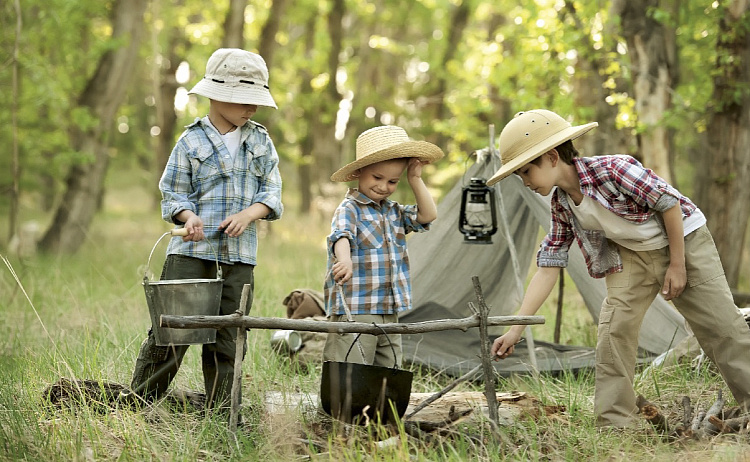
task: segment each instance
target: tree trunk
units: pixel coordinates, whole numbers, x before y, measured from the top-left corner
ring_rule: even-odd
[[[671,92],[675,68],[675,49],[674,32],[652,18],[651,12],[660,6],[659,0],[614,0],[612,4],[613,16],[620,17],[622,34],[627,42],[631,66],[632,80],[639,131],[638,137],[640,156],[644,165],[652,169],[661,177],[670,182],[669,153],[671,149],[670,131],[662,122],[662,118],[671,105]]]
[[[272,68],[276,50],[278,47],[278,43],[276,40],[276,35],[280,28],[280,22],[284,15],[287,4],[287,0],[273,0],[269,14],[261,32],[259,47],[259,53],[264,59],[267,65],[268,69]]]
[[[447,41],[442,59],[441,68],[445,70],[449,69],[449,64],[455,57],[463,37],[464,31],[468,24],[472,8],[469,1],[464,1],[454,8],[451,17],[450,24],[450,28],[447,35]],[[448,90],[448,82],[447,71],[438,75],[436,87],[433,94],[428,100],[434,102],[432,112],[434,115],[434,120],[443,121],[448,119],[446,112],[445,97]],[[435,132],[426,139],[438,146],[447,146],[447,137],[439,132]]]
[[[244,36],[243,34],[245,22],[245,17],[244,13],[247,5],[247,0],[230,0],[230,6],[226,16],[223,28],[224,30],[224,36],[222,42],[222,46],[226,48],[244,48]]]
[[[704,155],[695,171],[696,201],[708,217],[708,225],[713,234],[730,286],[735,288],[738,283],[748,218],[750,214],[750,204],[747,186],[750,175],[750,98],[746,85],[750,78],[750,35],[747,31],[747,16],[750,9],[748,0],[735,0],[729,4],[720,20],[717,47],[717,61],[713,67],[714,78],[713,101],[715,105],[714,111],[710,118],[706,132]]]
[[[19,65],[18,61],[22,27],[22,14],[19,0],[14,0],[14,6],[16,17],[16,25],[12,64],[12,81],[11,85],[12,101],[11,106],[12,134],[12,179],[10,205],[10,211],[8,235],[9,239],[13,237],[17,233],[20,190],[20,161],[18,141],[18,121],[19,79],[18,75],[19,71]]]
[[[605,80],[611,77],[603,70],[608,67],[611,53],[603,53],[596,51],[594,45],[589,38],[591,34],[587,27],[581,19],[572,1],[565,1],[565,7],[560,13],[562,18],[569,18],[578,30],[582,32],[582,37],[586,40],[578,54],[573,82],[576,107],[583,108],[594,108],[594,120],[578,120],[579,124],[594,121],[599,123],[598,128],[590,135],[575,140],[576,147],[583,156],[593,156],[607,154],[635,154],[637,149],[635,142],[625,131],[616,129],[616,120],[618,113],[618,106],[607,104],[607,97],[611,93],[605,86]],[[615,82],[619,86],[624,86],[623,82]],[[612,35],[611,31],[604,34]]]
[[[92,127],[83,129],[75,127],[71,130],[71,143],[74,150],[91,155],[91,162],[75,164],[67,174],[65,193],[52,221],[39,246],[48,251],[68,253],[77,251],[87,234],[103,190],[103,185],[108,165],[108,142],[115,115],[127,91],[129,80],[133,73],[144,29],[144,14],[148,0],[118,0],[112,5],[112,41],[121,41],[125,45],[105,52],[100,59],[95,72],[79,98],[78,106],[87,110],[99,122]]]

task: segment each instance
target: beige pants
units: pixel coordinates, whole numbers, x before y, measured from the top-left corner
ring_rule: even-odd
[[[397,334],[381,335],[373,335],[363,334],[358,337],[364,353],[364,358],[355,342],[356,334],[342,334],[328,333],[323,355],[324,361],[333,361],[372,365],[393,368],[400,368],[402,359],[401,336]],[[398,314],[390,315],[353,315],[353,320],[357,322],[383,324],[398,322]],[[343,315],[334,315],[329,318],[330,321],[339,322],[347,322],[347,317]]]
[[[600,312],[596,358],[595,409],[598,426],[624,427],[631,424],[637,409],[633,384],[639,332],[645,313],[662,286],[670,257],[668,248],[651,251],[633,251],[620,247],[624,267],[622,272],[607,276],[607,295]],[[707,228],[703,226],[685,237],[685,253],[688,284],[684,291],[673,303],[687,321],[707,356],[714,362],[739,405],[750,407],[750,329],[734,304],[713,239]]]

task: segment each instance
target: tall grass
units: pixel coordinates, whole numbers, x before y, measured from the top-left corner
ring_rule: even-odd
[[[50,385],[65,377],[128,385],[137,352],[150,324],[141,281],[149,252],[167,225],[144,211],[110,205],[93,226],[80,252],[71,256],[39,255],[26,259],[10,258],[0,268],[0,460],[292,460],[304,453],[316,454],[317,460],[644,460],[684,458],[690,460],[734,460],[748,456],[747,436],[721,437],[714,440],[671,444],[650,432],[599,433],[593,419],[593,374],[502,378],[498,384],[499,391],[522,390],[545,406],[557,406],[558,412],[524,416],[500,428],[500,439],[490,433],[483,423],[461,423],[453,434],[436,441],[417,440],[397,432],[391,440],[374,428],[351,430],[335,423],[326,423],[310,408],[293,408],[270,416],[262,411],[265,392],[275,391],[287,395],[318,392],[320,367],[301,367],[270,351],[268,330],[253,330],[248,335],[249,352],[243,364],[244,429],[235,440],[220,417],[209,417],[188,408],[175,410],[165,404],[142,410],[103,408],[85,400],[62,408],[50,406],[42,393]],[[263,227],[252,315],[285,317],[284,297],[295,288],[320,288],[325,268],[324,237],[328,221],[290,216]],[[679,399],[686,394],[705,409],[724,385],[707,364],[701,368],[681,367],[650,370],[637,376],[636,389],[673,416],[680,414]],[[562,342],[593,345],[596,331],[570,283],[567,287]],[[173,387],[203,392],[198,346],[189,350]],[[451,381],[426,371],[415,371],[414,392],[435,392]],[[539,339],[551,340],[556,300],[552,298],[542,310],[549,323],[534,330]],[[158,272],[164,251],[157,250],[151,269]],[[481,390],[480,384],[464,383],[456,391]]]

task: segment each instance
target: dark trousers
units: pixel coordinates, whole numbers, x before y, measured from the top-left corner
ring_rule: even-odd
[[[146,399],[152,400],[165,393],[179,368],[189,345],[180,345],[158,346],[151,328],[147,337],[141,346],[132,379],[131,390]],[[208,408],[229,408],[234,372],[234,364],[236,349],[235,341],[237,334],[237,328],[225,328],[217,330],[216,343],[202,345],[202,366]],[[254,265],[236,263],[232,265],[221,264],[223,281],[220,308],[220,315],[228,315],[238,311],[242,290],[245,284],[252,285],[244,315],[249,313],[253,297],[252,289],[254,282],[253,275]],[[216,262],[180,255],[168,255],[161,276],[162,280],[202,278],[212,279],[216,277]],[[247,345],[243,345],[243,360],[247,350]]]

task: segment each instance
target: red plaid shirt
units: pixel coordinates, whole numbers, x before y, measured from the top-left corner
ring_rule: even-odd
[[[637,160],[629,156],[607,156],[574,158],[573,163],[578,173],[582,193],[594,200],[618,216],[635,223],[643,223],[657,212],[664,212],[679,203],[684,216],[690,216],[697,208],[691,201],[651,170],[642,166]],[[581,249],[591,276],[597,278],[622,270],[622,265],[617,247],[609,243],[602,231],[583,229],[571,210],[567,197],[560,189],[555,189],[551,199],[551,227],[537,254],[537,265],[541,267],[567,267],[568,250],[575,237]]]

